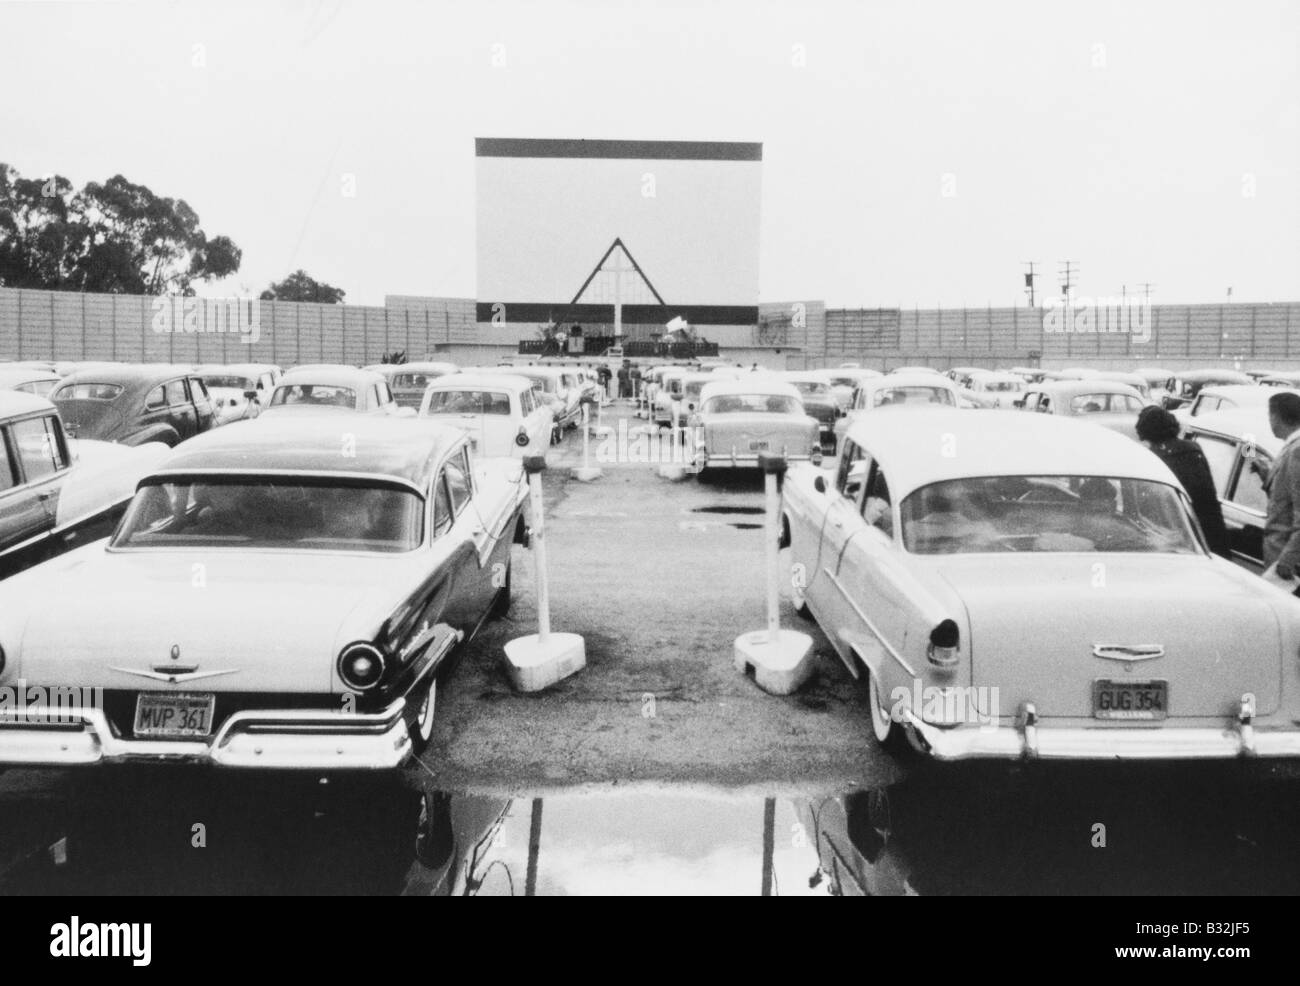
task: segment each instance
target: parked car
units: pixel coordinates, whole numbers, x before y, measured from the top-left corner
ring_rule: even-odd
[[[272,368],[255,365],[199,365],[193,370],[204,382],[214,406],[217,425],[224,425],[234,421],[256,418],[269,400],[279,375]]]
[[[1157,367],[1139,367],[1133,371],[1145,380],[1148,386],[1146,398],[1163,407],[1164,398],[1169,394],[1168,388],[1169,382],[1175,375],[1174,371]]]
[[[415,409],[400,407],[394,399],[387,380],[378,373],[345,366],[296,367],[283,375],[262,415],[338,413],[344,412],[391,417],[415,417]]]
[[[40,369],[29,369],[0,363],[0,390],[10,390],[31,394],[38,397],[47,398],[62,378],[54,372]]]
[[[363,368],[384,376],[399,406],[418,409],[430,384],[441,377],[458,372],[459,368],[456,363],[433,361],[429,362],[410,362],[402,364],[375,364]]]
[[[821,445],[825,454],[834,455],[836,446],[835,423],[843,414],[830,383],[823,374],[813,371],[793,371],[780,374],[779,378],[793,385],[799,393],[805,412],[818,421]]]
[[[1161,401],[1167,410],[1174,410],[1190,403],[1204,386],[1227,384],[1249,385],[1253,381],[1245,374],[1234,370],[1205,369],[1177,372],[1166,382],[1165,388],[1167,392]]]
[[[1272,434],[1266,406],[1256,406],[1211,412],[1194,417],[1187,424],[1185,437],[1197,443],[1205,455],[1218,493],[1234,559],[1257,575],[1263,572],[1263,534],[1268,498],[1265,483],[1283,443]]]
[[[0,392],[0,579],[109,533],[120,519],[139,479],[167,452],[164,445],[151,443],[135,448],[88,440],[72,440],[66,435],[56,407],[49,401],[22,392]]]
[[[759,466],[759,455],[766,452],[783,454],[789,461],[822,461],[820,427],[816,419],[807,415],[795,386],[767,374],[751,374],[744,378],[711,382],[702,389],[700,410],[692,419],[688,448],[693,450],[694,467],[702,477],[713,468],[753,468]]]
[[[530,381],[524,377],[503,374],[454,373],[439,377],[427,386],[418,416],[466,431],[479,458],[544,456],[551,441],[554,418],[550,408],[537,397]]]
[[[848,414],[836,422],[834,427],[837,449],[856,418],[883,409],[898,409],[913,410],[936,406],[959,407],[960,395],[952,381],[940,374],[932,372],[906,373],[897,371],[875,378],[863,381],[855,392]]]
[[[1261,378],[1257,381],[1263,386],[1274,387],[1300,388],[1300,372],[1284,371],[1286,372],[1275,372]]]
[[[1147,403],[1136,389],[1123,383],[1094,378],[1086,380],[1064,381],[1039,385],[1025,393],[1015,405],[1027,411],[1063,417],[1077,417],[1096,425],[1116,431],[1136,441],[1136,423],[1138,414]]]
[[[396,768],[432,737],[438,672],[456,644],[509,604],[511,544],[523,538],[525,486],[519,462],[478,462],[464,433],[424,421],[359,417],[348,426],[356,438],[354,456],[340,456],[338,431],[315,417],[270,417],[215,430],[175,450],[142,482],[112,540],[86,546],[0,583],[0,686],[21,680],[46,692],[95,697],[35,716],[0,724],[0,764],[61,766],[148,762],[275,770],[347,771]]]
[[[892,374],[903,374],[926,373],[943,376],[943,372],[931,367],[923,366],[901,366],[888,371]]]
[[[830,383],[834,397],[841,410],[847,411],[851,405],[855,391],[866,380],[878,378],[883,375],[879,371],[857,367],[850,368],[828,369],[815,371]]]
[[[1229,385],[1211,385],[1203,387],[1190,403],[1172,412],[1184,427],[1194,418],[1217,411],[1238,408],[1267,408],[1269,398],[1280,390],[1289,388],[1268,387],[1256,384],[1246,385],[1233,384]]]
[[[519,376],[530,381],[544,404],[551,410],[554,421],[553,443],[558,444],[566,430],[575,427],[581,416],[580,392],[571,392],[564,387],[563,376],[548,368],[536,366],[521,366],[508,365],[492,367],[470,367],[462,371],[468,373],[496,373]]]
[[[1300,756],[1300,602],[1207,550],[1185,491],[1157,456],[1109,431],[1046,415],[981,415],[938,409],[909,415],[863,416],[850,431],[832,480],[820,470],[792,468],[784,483],[783,529],[794,571],[795,605],[814,616],[851,675],[865,683],[874,735],[889,748],[916,750],[945,761],[967,758],[1156,759]]]
[[[975,370],[964,376],[965,385],[960,385],[960,396],[974,407],[987,409],[1010,408],[1025,390],[1025,384],[1022,378],[1013,373],[987,370]]]
[[[78,371],[64,378],[51,394],[67,430],[73,437],[135,445],[153,442],[174,446],[214,427],[216,420],[215,410],[203,380],[187,367],[162,364],[126,365],[122,364]]]
[[[1091,378],[1109,380],[1127,384],[1139,392],[1145,402],[1151,403],[1151,388],[1146,378],[1137,373],[1117,370],[1097,370]]]
[[[673,366],[667,369],[660,376],[650,408],[650,418],[653,423],[661,427],[671,427],[674,405],[684,406],[685,399],[684,380],[692,372],[689,368]]]

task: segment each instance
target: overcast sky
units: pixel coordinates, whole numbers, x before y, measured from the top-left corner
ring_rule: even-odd
[[[228,234],[244,249],[242,271],[224,291],[256,291],[296,267],[347,290],[349,303],[380,304],[387,293],[475,296],[474,137],[483,136],[749,140],[763,142],[761,300],[820,298],[835,306],[1002,305],[1020,300],[1022,261],[1036,260],[1054,292],[1059,261],[1079,264],[1078,292],[1104,296],[1151,281],[1156,302],[1220,301],[1300,300],[1300,5],[1295,2],[854,3],[805,0],[680,3],[512,2],[414,3],[313,1],[211,2],[0,3],[0,158],[30,177],[58,171],[78,185],[118,174],[194,206],[208,234]]]

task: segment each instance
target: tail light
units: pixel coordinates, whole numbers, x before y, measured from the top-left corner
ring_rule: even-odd
[[[526,447],[529,443],[529,438],[525,428],[521,425],[515,440],[516,444],[520,447]]]
[[[358,642],[347,645],[340,654],[338,661],[338,673],[344,684],[351,689],[358,692],[366,692],[376,687],[383,676],[386,664],[383,653],[371,643]]]
[[[959,627],[953,619],[944,619],[932,630],[927,655],[930,663],[943,668],[952,668],[958,663]]]

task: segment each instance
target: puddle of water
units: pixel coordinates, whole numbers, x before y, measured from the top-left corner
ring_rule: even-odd
[[[765,514],[765,508],[761,507],[718,505],[691,508],[691,512],[696,513],[750,515],[761,515]]]
[[[1178,775],[1118,771],[1105,765],[1044,775],[1031,771],[921,770],[896,783],[839,794],[784,792],[778,795],[681,786],[544,791],[534,795],[448,794],[414,777],[316,790],[201,784],[171,789],[163,803],[134,788],[108,785],[94,802],[73,801],[58,860],[42,852],[0,880],[0,893],[134,894],[185,891],[195,893],[474,895],[809,895],[1295,893],[1300,887],[1300,861],[1293,852],[1297,782],[1252,784],[1200,768]],[[1097,824],[1110,832],[1109,849],[1097,847]],[[203,823],[204,848],[195,850],[195,821]]]
[[[747,530],[763,530],[764,524],[736,522],[733,522],[728,525],[736,529]]]

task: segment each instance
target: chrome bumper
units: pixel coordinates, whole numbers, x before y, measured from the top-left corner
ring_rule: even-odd
[[[0,766],[72,767],[112,763],[172,763],[205,764],[228,768],[284,770],[384,770],[399,767],[412,751],[409,731],[403,719],[405,700],[400,698],[378,713],[355,713],[309,710],[265,710],[237,712],[228,717],[210,741],[127,739],[116,737],[103,710],[96,708],[54,708],[28,707],[22,714],[0,715]],[[32,718],[45,718],[48,722],[31,722]]]
[[[972,759],[1062,760],[1192,760],[1300,757],[1300,728],[1256,728],[1250,708],[1243,702],[1236,716],[1221,728],[1156,725],[1134,725],[1125,727],[1043,726],[1032,703],[1021,708],[1013,725],[940,727],[924,722],[910,710],[900,710],[910,743],[919,751],[936,760],[949,761]]]

